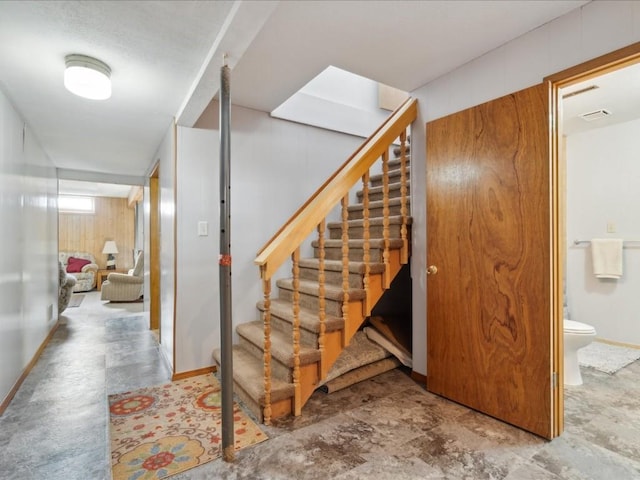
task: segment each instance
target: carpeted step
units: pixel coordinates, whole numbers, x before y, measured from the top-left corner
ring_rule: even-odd
[[[362,203],[356,203],[358,204],[349,205],[348,210],[349,220],[363,219],[363,207]],[[370,215],[370,219],[383,216],[383,201],[379,200],[380,201],[370,201],[369,205]],[[389,215],[394,216],[401,215],[401,198],[389,198]],[[407,196],[407,204],[408,214],[410,211],[410,197]]]
[[[303,280],[299,281],[300,307],[313,311],[318,311],[318,294],[319,287],[317,281]],[[342,288],[337,286],[327,284],[325,287],[325,311],[327,315],[338,317],[342,316],[342,309],[343,295]],[[293,297],[293,279],[279,279],[276,283],[279,289],[279,300],[291,302]],[[349,289],[349,296],[350,300],[363,300],[366,292],[362,289]]]
[[[325,284],[337,285],[341,287],[343,282],[342,273],[342,262],[337,260],[325,260]],[[300,260],[300,278],[318,282],[319,258],[305,258]],[[363,289],[363,277],[365,270],[365,266],[364,262],[349,262],[349,284],[351,288]],[[384,264],[372,264],[370,268],[370,274],[384,272]]]
[[[292,303],[277,299],[272,299],[270,308],[271,316],[271,324],[273,328],[285,333],[290,339],[293,331],[293,320]],[[318,313],[304,308],[300,308],[299,318],[300,322],[300,339],[301,343],[317,348],[318,344],[319,324]],[[329,332],[341,330],[344,326],[344,321],[342,317],[327,315],[325,317],[325,332]],[[257,304],[260,318],[259,321],[263,322],[262,316],[264,311],[264,302],[260,300]]]
[[[284,332],[272,328],[271,333],[271,338],[272,372],[275,377],[287,382],[292,382],[292,369],[294,365],[294,357],[293,352],[292,337]],[[264,332],[262,322],[255,321],[238,325],[236,331],[240,338],[240,345],[247,351],[261,360],[263,358]],[[320,352],[317,348],[313,348],[300,342],[299,359],[301,366],[318,362],[320,359]]]
[[[395,156],[399,156],[401,153],[401,147],[399,146],[395,146],[393,149],[393,153]],[[407,155],[409,154],[411,149],[410,144],[409,137],[408,140],[405,144],[405,152]]]
[[[379,238],[383,238],[383,217],[374,217],[369,219],[369,229],[370,239]],[[363,219],[348,220],[349,238],[354,239],[362,239],[364,231],[363,226]],[[389,216],[389,238],[401,238],[402,215]],[[329,230],[329,239],[341,239],[342,235],[342,222],[330,222],[327,226]],[[412,221],[412,217],[407,217],[407,225],[411,225]]]
[[[325,258],[329,260],[342,260],[342,240],[332,239],[327,239],[325,242]],[[364,240],[360,239],[350,239],[348,242],[349,249],[348,256],[349,261],[363,262],[364,249],[363,248]],[[379,263],[383,262],[384,239],[370,239],[369,261],[375,263]],[[389,241],[390,249],[397,249],[402,248],[403,244],[402,239],[392,238]],[[314,256],[318,258],[318,240],[311,242],[314,249]]]
[[[400,183],[401,181],[401,171],[398,165],[398,168],[390,169],[388,174],[389,180],[389,184]],[[371,175],[369,179],[371,187],[378,187],[383,185],[383,181],[384,177],[383,174],[379,174],[375,175]],[[409,184],[409,180],[410,176],[409,170],[407,168],[406,173],[407,184]]]
[[[378,187],[371,187],[369,190],[369,198],[370,202],[376,201],[383,200],[383,187],[382,186]],[[393,183],[389,185],[389,198],[401,198],[401,183]],[[357,193],[358,202],[362,203],[363,193],[361,189]],[[410,194],[410,186],[411,185],[407,184],[407,189],[406,194],[408,198]]]
[[[238,395],[251,409],[258,418],[262,420],[262,408],[265,404],[264,387],[264,365],[262,357],[259,359],[249,353],[238,345],[233,345],[233,368],[234,390]],[[294,396],[294,384],[282,381],[274,377],[271,381],[271,401],[274,403]],[[221,364],[221,352],[219,348],[213,351],[213,358],[220,367]]]

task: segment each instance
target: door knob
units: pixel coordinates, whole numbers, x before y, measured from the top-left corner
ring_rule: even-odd
[[[433,275],[437,274],[438,270],[436,266],[434,265],[430,265],[429,267],[428,265],[427,272],[426,270],[427,275]]]

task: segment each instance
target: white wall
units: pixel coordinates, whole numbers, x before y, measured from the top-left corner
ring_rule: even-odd
[[[214,131],[177,127],[177,169],[176,176],[177,198],[176,207],[177,245],[176,258],[177,262],[176,277],[176,314],[175,337],[176,350],[175,369],[176,373],[192,371],[212,365],[212,349],[220,344],[219,299],[219,271],[218,266],[219,244],[219,139]],[[199,236],[198,222],[206,222],[208,235]]]
[[[640,119],[570,136],[567,140],[567,290],[567,300],[571,318],[595,326],[599,338],[640,345],[640,249],[640,243],[630,244],[623,251],[623,276],[620,280],[598,279],[592,274],[591,250],[588,245],[574,246],[573,239],[588,240],[592,238],[621,238],[629,240],[640,240],[640,147],[637,139],[640,128]],[[614,222],[617,233],[607,233],[608,222]]]
[[[419,99],[419,116],[412,131],[412,214],[413,218],[412,235],[413,317],[413,367],[416,372],[426,375],[426,268],[428,261],[426,257],[426,205],[425,178],[426,172],[425,155],[425,123],[429,121],[539,83],[546,76],[633,43],[640,41],[640,2],[628,1],[594,1],[516,39],[415,90],[411,95]]]
[[[55,168],[41,148],[20,116],[13,108],[8,98],[0,90],[0,225],[2,225],[0,267],[0,402],[6,398],[56,322],[57,314],[58,271],[57,266],[57,180]]]
[[[258,319],[256,304],[262,297],[259,269],[253,263],[258,251],[299,207],[360,144],[363,139],[317,128],[272,118],[266,113],[234,106],[231,112],[231,240],[233,292],[232,306],[234,326]],[[212,102],[196,125],[201,128],[214,129],[213,135],[218,139],[218,104]],[[290,276],[290,267],[285,266],[278,276]],[[274,280],[272,287],[272,297],[278,295]],[[191,291],[191,299],[202,294],[197,291]],[[305,250],[304,254],[310,255],[311,251]],[[214,231],[214,226],[210,224],[210,231]],[[212,271],[210,275],[217,275],[217,271]],[[218,184],[211,186],[217,191]],[[193,232],[194,225],[187,227]],[[217,165],[218,151],[215,155]],[[212,345],[211,350],[218,345]]]
[[[160,297],[161,304],[160,321],[161,350],[170,363],[175,372],[174,339],[175,263],[175,189],[176,173],[174,149],[174,128],[172,124],[168,130],[154,158],[159,160],[160,170],[159,188],[160,200]]]

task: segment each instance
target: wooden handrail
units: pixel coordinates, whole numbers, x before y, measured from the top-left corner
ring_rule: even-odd
[[[307,201],[260,250],[254,262],[260,269],[263,280],[269,279],[318,225],[361,178],[394,141],[417,117],[417,100],[409,98],[399,107],[390,116],[318,190]]]

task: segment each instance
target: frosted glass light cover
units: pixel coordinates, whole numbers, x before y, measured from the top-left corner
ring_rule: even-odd
[[[66,89],[77,95],[88,99],[101,100],[110,98],[112,92],[111,88],[110,73],[109,67],[105,64],[93,58],[79,55],[70,55],[66,57],[66,67],[64,75],[64,84]]]

